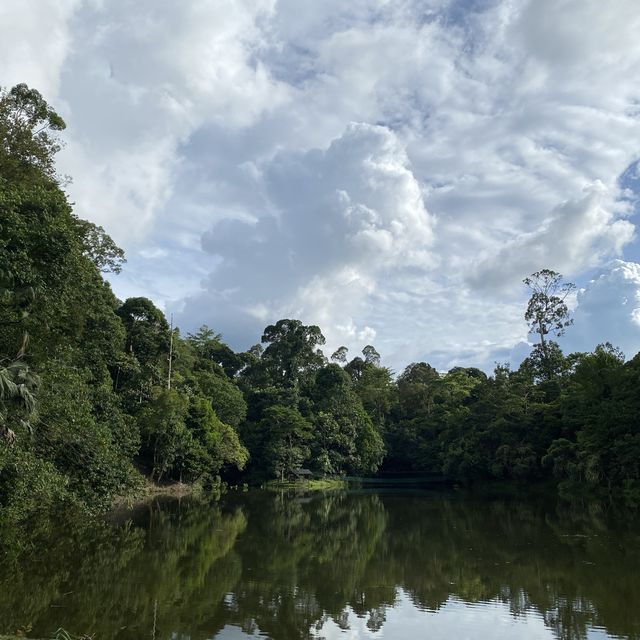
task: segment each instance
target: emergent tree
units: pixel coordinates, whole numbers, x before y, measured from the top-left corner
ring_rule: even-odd
[[[542,374],[548,379],[553,378],[553,373],[550,360],[553,352],[557,351],[555,343],[548,339],[548,335],[559,337],[564,334],[566,328],[573,323],[567,303],[567,298],[576,288],[573,283],[564,282],[561,274],[549,269],[543,269],[522,280],[530,290],[531,294],[525,314],[525,318],[529,325],[530,332],[539,335],[539,344],[536,348],[542,367]]]

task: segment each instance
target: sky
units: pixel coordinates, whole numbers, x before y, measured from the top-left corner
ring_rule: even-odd
[[[531,341],[523,315],[528,295],[521,279],[540,268],[553,268],[578,285],[573,325],[561,343],[565,350],[589,350],[609,340],[631,357],[640,350],[640,244],[636,230],[640,177],[640,8],[634,0],[186,0],[6,0],[0,4],[0,86],[24,82],[38,89],[68,123],[58,167],[73,179],[67,190],[78,215],[104,226],[129,258],[121,275],[109,277],[118,297],[149,296],[187,333],[206,323],[238,350],[257,343],[265,326],[287,316],[321,326],[329,352],[345,344],[353,357],[366,344],[375,344],[385,364],[399,371],[410,362],[424,360],[443,370],[457,365],[492,369],[494,362],[519,362]]]
[[[558,637],[545,623],[544,617],[531,606],[515,615],[510,609],[509,605],[497,600],[469,603],[452,596],[437,609],[427,609],[414,603],[408,593],[400,588],[396,591],[394,604],[376,611],[377,616],[372,616],[374,624],[364,615],[355,613],[351,607],[346,607],[338,624],[334,618],[327,616],[319,628],[310,630],[313,638],[320,640],[381,640],[385,638],[428,638],[432,640],[447,640],[454,637],[464,640],[472,638],[490,638],[498,640],[551,640]],[[236,626],[226,625],[216,637],[220,640],[246,640],[250,638],[264,637],[257,632],[249,634]],[[606,640],[612,637],[603,628],[594,627],[587,630],[587,640]],[[381,629],[377,627],[381,616],[384,623]]]

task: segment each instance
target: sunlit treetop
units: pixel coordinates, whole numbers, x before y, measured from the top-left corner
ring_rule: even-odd
[[[55,154],[61,149],[61,142],[56,133],[66,128],[65,122],[45,100],[37,90],[31,89],[25,84],[19,84],[8,90],[0,88],[0,175],[8,179],[22,177],[26,175],[42,175],[56,182],[60,182],[55,170]]]

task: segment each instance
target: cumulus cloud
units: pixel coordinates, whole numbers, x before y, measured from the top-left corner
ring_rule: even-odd
[[[309,321],[322,322],[326,330],[345,337],[364,331],[364,327],[354,328],[351,314],[368,295],[375,291],[383,275],[400,266],[428,269],[435,264],[430,252],[434,221],[425,208],[420,187],[410,169],[404,149],[392,132],[383,127],[353,123],[327,149],[298,153],[284,152],[277,155],[265,166],[259,180],[269,199],[270,212],[253,219],[223,219],[202,237],[204,250],[220,258],[221,262],[206,283],[205,300],[216,294],[225,304],[211,307],[213,320],[230,321],[226,314],[246,316],[255,320],[257,329],[267,320],[284,315],[300,316]],[[182,317],[202,314],[200,297],[187,302]]]
[[[6,52],[13,80],[26,80],[43,89],[68,121],[68,145],[62,156],[62,167],[75,178],[70,190],[81,213],[109,227],[116,239],[132,249],[145,233],[150,233],[174,190],[173,177],[183,159],[180,148],[196,130],[208,123],[223,123],[225,127],[238,129],[250,125],[258,117],[279,105],[286,98],[288,87],[273,80],[263,64],[253,55],[262,38],[257,22],[273,9],[273,0],[237,0],[175,4],[148,0],[132,3],[122,0],[107,3],[95,1],[57,3],[45,0],[40,3],[26,3],[12,13],[6,24],[17,24],[20,43],[31,43],[34,60],[24,59],[20,46]],[[50,43],[52,66],[39,47],[42,41]],[[16,44],[9,38],[7,48]]]
[[[592,351],[597,344],[608,342],[621,349],[629,359],[640,350],[640,264],[616,260],[578,292],[578,304],[574,314],[574,325],[568,330],[562,344],[565,348],[574,351]]]
[[[424,357],[440,367],[461,364],[489,366],[527,339],[521,278],[540,267],[556,268],[578,283],[613,257],[632,258],[637,181],[628,179],[639,157],[640,121],[640,13],[635,0],[465,0],[352,0],[203,0],[198,2],[27,0],[0,7],[0,44],[6,85],[23,80],[42,89],[70,123],[61,169],[75,177],[70,192],[80,214],[103,224],[128,251],[129,264],[114,284],[119,295],[146,294],[168,308],[183,308],[182,323],[187,330],[207,321],[241,348],[256,340],[266,323],[293,314],[322,325],[332,341],[358,346],[372,338],[393,366]],[[604,307],[586,314],[586,296],[571,333],[579,335],[579,321],[595,327]],[[611,302],[624,314],[622,297]],[[631,330],[626,351],[635,351]]]
[[[521,279],[523,274],[528,274],[545,267],[553,269],[570,276],[587,268],[596,266],[612,254],[620,255],[624,246],[634,238],[634,226],[629,221],[615,218],[616,204],[602,183],[598,182],[585,189],[585,195],[579,199],[566,202],[555,208],[534,231],[523,233],[504,243],[497,252],[481,259],[477,269],[471,276],[471,281],[475,287],[486,287],[497,283],[510,284],[509,279]]]
[[[24,0],[20,2],[4,3],[0,6],[0,58],[3,62],[2,76],[0,80],[0,86],[8,87],[27,81],[48,96],[57,96],[59,87],[59,79],[62,68],[70,53],[72,45],[72,36],[69,22],[75,11],[81,4],[82,0],[60,0],[56,1]]]

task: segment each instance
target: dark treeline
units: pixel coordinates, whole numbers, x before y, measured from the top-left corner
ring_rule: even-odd
[[[516,372],[500,364],[490,377],[478,369],[457,367],[444,374],[425,363],[410,364],[397,378],[382,364],[375,348],[369,344],[353,359],[343,346],[328,359],[321,350],[325,341],[320,328],[285,319],[265,328],[260,344],[238,354],[207,326],[185,337],[170,327],[162,312],[144,297],[118,301],[102,274],[119,271],[125,257],[103,229],[75,216],[53,162],[64,123],[35,90],[20,85],[0,95],[0,511],[2,519],[21,518],[38,509],[66,501],[97,512],[140,485],[141,471],[157,480],[182,480],[212,487],[222,477],[259,482],[270,479],[288,479],[300,467],[331,476],[372,474],[381,471],[441,474],[462,481],[497,478],[525,481],[555,477],[567,486],[594,487],[634,494],[640,487],[640,356],[628,361],[610,345],[598,346],[594,352],[564,355],[553,338],[570,324],[565,299],[571,289],[555,272],[543,270],[525,281],[532,293],[525,316],[540,342]]]

